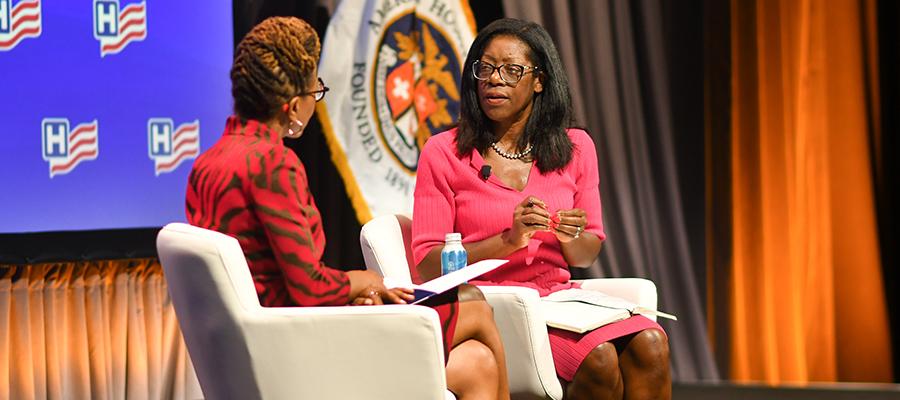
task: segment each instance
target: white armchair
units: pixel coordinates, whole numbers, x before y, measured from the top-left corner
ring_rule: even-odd
[[[494,310],[495,321],[501,334],[506,354],[511,396],[515,399],[562,399],[563,391],[555,372],[545,320],[538,305],[540,298],[537,291],[531,288],[510,286],[480,286],[482,291]],[[410,250],[412,221],[404,215],[387,215],[375,218],[364,225],[360,237],[361,245],[367,268],[399,282],[411,282],[411,254]],[[657,291],[653,281],[639,278],[584,279],[581,283],[584,289],[596,290],[631,301],[645,307],[657,309]]]
[[[421,306],[311,307],[268,308],[260,306],[251,276],[239,243],[233,238],[220,233],[180,223],[172,223],[163,228],[157,237],[157,248],[177,316],[204,395],[211,399],[443,399],[447,397],[443,349],[439,319],[435,310]]]

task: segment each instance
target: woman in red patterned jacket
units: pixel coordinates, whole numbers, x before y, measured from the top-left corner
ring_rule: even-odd
[[[238,239],[245,254],[262,306],[319,306],[330,305],[403,303],[413,298],[409,289],[386,289],[380,276],[368,271],[344,271],[325,266],[321,261],[325,240],[320,215],[309,190],[304,166],[293,152],[282,144],[282,137],[298,138],[314,112],[315,103],[323,98],[328,89],[316,75],[320,44],[316,32],[305,22],[296,18],[273,17],[264,21],[252,29],[237,47],[231,73],[235,113],[228,120],[221,139],[195,161],[189,180],[186,203],[187,215],[190,224],[226,233]],[[509,398],[503,348],[488,305],[481,299],[458,302],[454,291],[428,304],[438,312],[443,327],[445,354],[449,351],[447,369],[447,387],[461,398]]]

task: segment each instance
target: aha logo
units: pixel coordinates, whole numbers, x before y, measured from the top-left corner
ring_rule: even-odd
[[[174,127],[173,120],[168,118],[150,118],[148,122],[148,141],[149,157],[155,162],[155,176],[173,171],[185,160],[196,158],[199,153],[199,121],[197,120]]]
[[[121,52],[128,44],[134,41],[141,41],[145,39],[147,34],[146,9],[146,2],[130,4],[120,10],[118,0],[94,0],[93,16],[94,28],[94,36],[100,43],[101,57]]]
[[[80,124],[70,130],[69,120],[65,118],[44,118],[42,122],[42,147],[43,159],[49,162],[50,177],[66,174],[70,172],[83,161],[96,159],[99,152],[98,137],[98,120]]]
[[[41,20],[41,8],[39,0],[19,1],[14,6],[12,0],[0,0],[0,51],[7,51],[13,49],[18,43],[27,38],[32,38],[39,37],[42,31]]]
[[[454,123],[454,116],[459,114],[460,95],[458,91],[461,67],[461,61],[455,49],[450,35],[442,30],[442,25],[431,21],[427,16],[410,10],[387,25],[379,42],[373,70],[375,117],[377,129],[387,148],[401,167],[411,174],[416,171],[419,153],[427,140],[432,135],[450,128]]]

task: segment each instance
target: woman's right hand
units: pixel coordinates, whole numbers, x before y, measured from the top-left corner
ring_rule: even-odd
[[[516,207],[513,214],[513,219],[511,227],[503,233],[503,241],[516,248],[521,248],[527,246],[529,241],[535,232],[550,230],[550,214],[543,201],[533,196],[528,196],[520,203]]]

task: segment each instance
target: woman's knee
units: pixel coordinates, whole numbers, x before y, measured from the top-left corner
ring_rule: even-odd
[[[579,367],[576,373],[576,378],[582,375],[587,379],[595,383],[610,387],[614,387],[616,383],[620,380],[620,373],[618,355],[615,346],[610,343],[603,343],[592,350],[582,362]]]
[[[469,352],[469,366],[476,369],[479,374],[484,374],[494,379],[498,378],[498,364],[493,353],[489,347],[483,343],[476,341]]]
[[[467,340],[452,350],[448,367],[448,373],[452,373],[459,374],[459,381],[466,382],[472,384],[479,382],[495,382],[499,376],[499,370],[497,361],[491,349],[481,342],[476,340]]]
[[[469,284],[463,284],[459,286],[458,295],[458,299],[460,302],[477,301],[487,301],[482,291],[477,287],[473,285]]]
[[[638,333],[634,336],[625,350],[637,365],[642,367],[659,366],[668,366],[669,358],[669,349],[667,337],[664,333],[657,329],[647,329]]]

